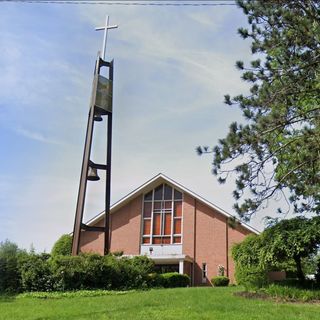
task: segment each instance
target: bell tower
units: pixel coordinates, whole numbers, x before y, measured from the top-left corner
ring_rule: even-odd
[[[109,26],[109,16],[107,16],[105,26],[96,28],[96,30],[104,30],[104,36],[102,50],[98,54],[95,65],[92,89],[87,126],[81,173],[73,232],[72,251],[72,255],[78,255],[80,250],[80,245],[81,231],[100,232],[104,232],[104,254],[109,253],[109,243],[110,235],[109,226],[111,179],[111,163],[112,129],[113,88],[113,60],[107,62],[105,58],[105,53],[107,41],[107,34],[109,29],[113,29],[118,27],[117,25]],[[98,170],[106,170],[105,199],[105,209],[104,226],[99,227],[89,226],[83,223],[83,217],[87,185],[88,181],[99,181]],[[106,163],[100,164],[93,162],[90,158],[94,126],[95,122],[103,121],[105,117],[107,125],[107,144]]]

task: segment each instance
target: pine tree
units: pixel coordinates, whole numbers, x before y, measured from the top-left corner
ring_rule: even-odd
[[[242,70],[242,79],[251,83],[250,95],[225,96],[225,103],[233,107],[237,106],[242,109],[245,124],[232,123],[226,137],[220,140],[218,145],[211,149],[198,147],[199,154],[213,152],[213,173],[217,175],[220,182],[224,183],[231,170],[236,173],[236,186],[233,194],[236,200],[235,207],[240,217],[247,220],[262,207],[265,202],[282,194],[290,201],[295,212],[303,213],[310,212],[320,213],[320,45],[320,5],[318,1],[290,0],[267,1],[260,0],[256,1],[236,1],[247,17],[249,26],[238,30],[241,36],[252,40],[251,46],[252,54],[260,58],[252,60],[250,66],[245,66],[241,60],[236,63],[237,68]],[[230,161],[236,163],[230,171]]]

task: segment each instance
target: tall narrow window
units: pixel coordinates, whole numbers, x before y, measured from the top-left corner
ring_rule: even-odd
[[[179,191],[166,184],[162,184],[146,194],[145,194],[144,198],[143,221],[143,229],[142,244],[180,244],[182,241],[182,193]]]
[[[206,283],[207,281],[207,265],[206,263],[202,263],[202,283]]]

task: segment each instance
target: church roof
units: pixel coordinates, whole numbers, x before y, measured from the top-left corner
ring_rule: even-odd
[[[159,174],[155,176],[131,192],[112,205],[110,209],[110,215],[128,203],[142,193],[146,193],[150,191],[162,183],[166,183],[181,191],[181,192],[189,194],[197,200],[205,204],[209,207],[213,209],[223,215],[230,218],[236,218],[232,215],[226,211],[207,200],[192,191],[175,181],[160,172]],[[104,211],[103,211],[91,219],[85,224],[92,225],[96,223],[104,217]],[[259,231],[245,223],[238,221],[244,228],[256,234],[260,233]]]

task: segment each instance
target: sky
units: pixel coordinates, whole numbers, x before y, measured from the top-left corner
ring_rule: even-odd
[[[213,146],[225,136],[232,121],[242,121],[240,110],[223,104],[225,94],[235,95],[248,92],[248,85],[240,79],[241,73],[234,68],[237,60],[250,61],[250,42],[240,38],[236,29],[246,25],[246,18],[236,6],[194,7],[167,7],[6,3],[0,3],[0,10],[0,89],[0,160],[0,241],[8,239],[27,249],[33,245],[37,251],[50,252],[52,245],[62,234],[71,232],[73,227],[94,66],[97,52],[102,46],[103,32],[95,32],[95,27],[104,25],[106,13],[110,16],[110,23],[119,25],[118,29],[109,31],[106,59],[115,59],[114,79],[112,179],[112,203],[161,172],[234,215],[232,192],[234,186],[232,178],[226,185],[220,185],[211,173],[212,156],[198,156],[194,149],[199,145]],[[104,210],[104,178],[99,182],[89,182],[86,201],[85,220]],[[106,131],[104,121],[96,124],[92,154],[92,161],[104,163]],[[270,203],[268,208],[255,216],[249,224],[261,230],[263,226],[262,218],[275,204]]]

